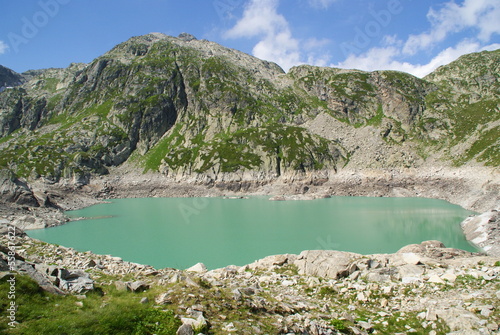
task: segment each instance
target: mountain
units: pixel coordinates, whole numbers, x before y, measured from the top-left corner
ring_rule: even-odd
[[[10,69],[0,65],[0,92],[4,91],[5,89],[21,85],[24,81],[25,83],[25,78],[21,75]]]
[[[317,67],[305,65],[292,68],[287,74],[277,65],[187,34],[181,34],[178,38],[154,33],[129,39],[88,64],[72,64],[67,68],[30,72],[27,83],[0,93],[0,165],[27,179],[45,178],[56,182],[61,178],[73,178],[84,184],[92,174],[107,174],[115,165],[145,171],[156,171],[179,178],[195,178],[203,181],[237,179],[257,180],[296,175],[317,171],[336,171],[343,169],[419,167],[423,166],[500,165],[499,138],[499,50],[467,55],[421,79],[405,73],[392,71],[369,72]]]

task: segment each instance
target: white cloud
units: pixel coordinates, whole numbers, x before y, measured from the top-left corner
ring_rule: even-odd
[[[300,64],[300,54],[299,41],[293,37],[287,20],[281,15],[277,13],[278,0],[251,0],[246,7],[242,18],[237,22],[235,26],[225,33],[225,37],[230,38],[239,38],[244,37],[248,38],[255,37],[260,37],[261,39],[253,49],[253,55],[259,58],[275,62],[286,70],[295,65]]]
[[[409,36],[405,41],[399,39],[395,36],[384,36],[380,47],[374,47],[361,54],[351,54],[343,61],[333,66],[345,68],[355,68],[368,71],[389,69],[407,72],[419,77],[423,77],[442,65],[448,64],[464,54],[486,50],[493,50],[499,47],[499,43],[486,45],[494,34],[500,34],[500,0],[463,0],[460,5],[453,1],[445,3],[440,10],[430,9],[426,17],[431,24],[431,29],[424,33]],[[465,33],[465,29],[470,31],[454,46],[443,49],[426,64],[414,64],[404,61],[405,57],[412,56],[424,51],[428,52],[454,34]]]
[[[310,6],[320,9],[326,9],[335,2],[338,0],[310,0],[308,1],[310,5]]]
[[[258,38],[252,52],[258,58],[276,62],[287,71],[290,67],[304,63],[319,66],[331,66],[345,68],[355,68],[368,71],[389,69],[407,72],[420,77],[427,75],[438,67],[454,60],[464,54],[498,48],[498,44],[488,44],[494,34],[500,34],[500,0],[462,0],[459,4],[453,1],[447,2],[438,9],[430,9],[427,15],[431,27],[429,31],[403,38],[393,35],[387,35],[382,37],[380,46],[372,48],[361,54],[351,54],[343,61],[336,64],[331,64],[332,57],[326,49],[333,44],[333,40],[312,38],[301,40],[294,37],[289,23],[285,17],[278,12],[279,0],[248,0],[243,14],[233,27],[224,33],[225,38]],[[408,57],[423,52],[430,52],[454,34],[461,37],[461,41],[445,49],[441,48],[428,62],[420,64],[409,63]],[[309,4],[326,8],[336,0],[308,0]]]
[[[500,1],[496,0],[464,0],[462,4],[458,4],[453,1],[446,3],[441,9],[437,10],[432,9],[428,12],[427,17],[431,23],[431,30],[417,35],[411,35],[406,42],[403,49],[404,54],[413,55],[420,51],[433,47],[438,43],[444,41],[449,35],[460,32],[466,29],[473,28],[477,31],[477,38],[483,42],[488,42],[493,34],[500,34]]]
[[[312,38],[305,40],[300,40],[293,37],[288,21],[280,14],[276,11],[280,0],[250,0],[245,9],[242,17],[232,28],[225,32],[224,36],[227,38],[252,38],[257,37],[261,39],[254,47],[252,51],[253,55],[259,58],[278,63],[286,72],[293,66],[305,63],[320,66],[326,66],[329,62],[330,56],[322,50],[332,41],[325,39]],[[323,2],[332,2],[323,0]]]
[[[9,46],[4,42],[0,40],[0,55],[5,53],[9,48]]]
[[[289,30],[288,23],[284,17],[276,12],[278,4],[278,0],[251,0],[246,7],[242,17],[233,28],[226,32],[225,36],[229,38],[252,37],[260,35],[269,35],[274,34],[278,31]]]
[[[310,50],[324,47],[330,44],[331,44],[331,40],[327,39],[322,39],[310,38],[303,43],[303,45],[306,49]]]
[[[396,60],[403,54],[399,48],[391,46],[383,48],[373,48],[362,55],[351,55],[344,61],[331,66],[346,68],[353,68],[367,71],[382,70],[396,70],[410,73],[421,78],[430,73],[440,66],[448,64],[465,54],[487,50],[494,50],[500,48],[500,44],[493,44],[483,47],[480,43],[469,40],[464,40],[454,47],[450,47],[442,51],[426,64],[413,64]]]

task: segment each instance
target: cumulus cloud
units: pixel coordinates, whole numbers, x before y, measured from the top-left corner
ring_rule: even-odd
[[[8,50],[9,46],[4,42],[0,40],[0,55],[5,53]]]
[[[332,65],[331,54],[326,50],[333,44],[333,40],[312,38],[300,40],[294,37],[289,23],[285,17],[278,12],[279,0],[248,0],[242,16],[231,29],[225,32],[225,38],[254,38],[258,39],[252,51],[253,55],[259,58],[275,62],[287,71],[290,67],[304,63],[320,66],[329,66],[345,68],[354,68],[368,71],[389,69],[407,72],[419,77],[423,77],[442,65],[449,63],[464,54],[499,48],[500,44],[491,44],[492,35],[500,34],[500,0],[464,0],[460,2],[450,1],[445,3],[439,8],[429,10],[427,16],[430,26],[429,30],[405,37],[394,35],[382,36],[380,45],[359,54],[360,49],[345,53],[345,60]],[[423,53],[433,52],[434,56],[427,62],[419,64],[409,61],[410,57]],[[326,8],[337,0],[308,0],[309,4],[318,8]],[[452,34],[462,38],[452,46],[445,48],[439,46],[449,41]]]
[[[428,49],[445,40],[449,35],[460,32],[466,29],[473,28],[476,32],[477,39],[483,42],[488,42],[493,34],[500,34],[500,1],[496,0],[464,0],[462,4],[458,4],[453,1],[446,3],[441,9],[437,10],[431,8],[427,15],[427,17],[431,24],[430,31],[415,35],[411,35],[407,40],[402,51],[406,54],[413,55],[420,51]]]
[[[354,68],[368,71],[385,69],[402,71],[410,73],[418,77],[422,77],[433,71],[440,66],[450,63],[462,55],[485,50],[494,50],[500,47],[500,44],[488,44],[493,34],[500,34],[500,0],[464,0],[460,5],[453,1],[445,3],[440,9],[430,9],[427,15],[431,27],[429,31],[409,36],[406,40],[402,40],[395,36],[384,36],[380,47],[374,47],[361,54],[351,54],[343,61],[331,66],[346,68]],[[442,43],[446,43],[447,39],[454,34],[464,33],[466,29],[469,30],[463,38],[453,46],[440,50],[427,64],[414,64],[404,60],[410,56],[414,56],[423,51],[427,52],[438,47]]]
[[[259,58],[275,62],[287,70],[292,66],[300,64],[300,56],[299,41],[293,37],[287,20],[277,12],[278,0],[251,0],[246,7],[244,11],[243,16],[232,28],[225,33],[225,37],[230,38],[246,38],[259,37],[260,41],[253,47],[253,55]]]
[[[330,57],[328,53],[324,51],[325,47],[331,44],[331,40],[312,38],[301,40],[294,37],[289,24],[285,17],[277,12],[279,0],[250,0],[245,9],[242,17],[232,28],[225,32],[224,36],[227,38],[259,38],[259,40],[253,48],[252,53],[256,57],[277,63],[287,72],[291,67],[305,63],[320,66],[327,66],[329,62]],[[325,4],[332,1],[322,0]]]
[[[407,72],[421,78],[443,65],[448,64],[465,54],[487,50],[495,50],[500,48],[500,44],[492,44],[484,46],[477,42],[470,40],[465,40],[453,47],[446,48],[433,58],[426,64],[410,64],[412,63],[396,60],[403,54],[399,48],[391,46],[383,48],[373,48],[361,55],[351,55],[344,61],[331,66],[345,68],[354,68],[367,71],[382,70],[394,70]]]

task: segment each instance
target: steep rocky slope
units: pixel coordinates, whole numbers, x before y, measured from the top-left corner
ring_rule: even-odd
[[[21,85],[22,83],[26,81],[26,77],[25,79],[23,75],[17,73],[12,70],[0,65],[0,92],[4,91],[5,89],[9,87],[9,88]]]
[[[186,34],[176,38],[155,33],[129,39],[89,64],[73,64],[66,69],[53,69],[27,74],[28,83],[0,94],[0,165],[11,170],[19,176],[33,180],[42,177],[52,182],[68,177],[85,185],[92,174],[108,174],[110,167],[124,165],[133,170],[157,171],[178,178],[188,177],[203,181],[224,180],[268,180],[283,176],[299,175],[313,171],[337,171],[343,168],[415,168],[432,165],[447,166],[473,164],[498,166],[500,159],[498,140],[499,126],[499,51],[468,55],[422,79],[401,72],[387,71],[368,72],[306,66],[294,67],[286,74],[276,65]]]

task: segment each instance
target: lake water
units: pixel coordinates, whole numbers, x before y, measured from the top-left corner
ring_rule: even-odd
[[[89,219],[69,223],[58,227],[28,231],[30,237],[84,251],[118,256],[128,261],[151,265],[157,268],[170,267],[184,269],[202,261],[209,269],[232,265],[244,265],[269,255],[288,253],[299,253],[304,250],[329,249],[355,252],[365,254],[395,252],[403,246],[428,240],[440,240],[447,246],[475,251],[464,238],[459,223],[472,213],[460,207],[441,200],[418,198],[335,197],[310,201],[269,201],[267,197],[253,197],[246,199],[200,198],[163,198],[121,199],[66,213],[72,217],[84,217]]]

